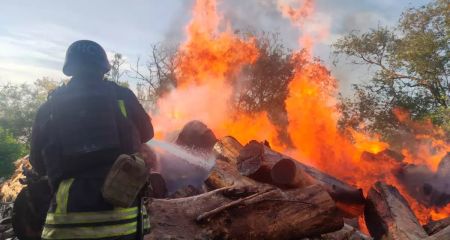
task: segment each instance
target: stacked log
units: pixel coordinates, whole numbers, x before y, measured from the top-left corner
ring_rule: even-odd
[[[361,189],[358,189],[329,175],[275,151],[263,144],[255,141],[250,141],[242,150],[237,162],[238,168],[241,174],[259,181],[270,183],[280,187],[302,187],[314,183],[322,185],[336,202],[338,207],[345,216],[354,217],[361,215],[364,207],[364,197]]]
[[[338,214],[333,200],[321,186],[313,185],[302,189],[296,189],[284,191],[278,188],[267,188],[263,186],[253,186],[249,189],[244,187],[234,188],[223,188],[194,197],[168,200],[155,199],[150,201],[147,206],[151,219],[152,233],[144,239],[298,239],[309,236],[335,231],[341,229],[343,225],[343,220]]]
[[[240,152],[240,154],[237,159],[237,167],[241,175],[249,177],[258,181],[272,184],[282,188],[301,188],[310,185],[314,183],[313,179],[301,169],[296,166],[293,160],[271,152],[268,147],[263,144],[256,141],[250,141]]]
[[[220,160],[226,161],[230,163],[235,164],[237,163],[237,159],[243,147],[241,143],[233,137],[231,136],[227,136],[217,141],[213,148],[214,151],[217,155]]]
[[[161,190],[150,197],[146,205],[151,217],[152,232],[144,239],[291,239],[314,240],[338,240],[403,239],[450,240],[450,218],[428,223],[422,227],[406,201],[395,187],[379,181],[372,187],[365,200],[361,190],[321,171],[271,149],[268,144],[252,141],[243,147],[234,137],[227,137],[217,140],[209,129],[202,122],[192,121],[182,131],[177,140],[177,144],[204,151],[214,151],[218,160],[201,188],[188,186],[172,194],[169,199],[160,199],[167,196],[161,176],[154,172],[152,180],[157,185],[152,188]],[[450,155],[443,159],[436,174],[420,166],[404,164],[402,155],[390,150],[386,150],[376,154],[364,153],[362,158],[367,161],[389,161],[398,163],[399,169],[396,173],[397,178],[413,191],[420,191],[423,196],[421,201],[435,206],[441,199],[443,203],[450,201],[445,188],[438,187],[435,182],[449,183],[441,180],[450,177]],[[367,236],[359,231],[357,224],[344,224],[343,217],[358,218],[364,213],[366,225],[372,237]],[[10,223],[0,223],[0,239],[12,232],[5,227]],[[154,163],[152,170],[159,169]],[[147,154],[149,158],[154,158],[151,154]]]
[[[367,202],[364,214],[366,223],[369,231],[375,239],[398,239],[411,240],[426,239],[428,235],[419,223],[416,217],[406,201],[396,188],[383,182],[378,182],[368,191]]]
[[[339,230],[343,227],[343,218],[338,212],[335,202],[321,185],[311,183],[300,188],[280,188],[263,181],[258,181],[244,175],[237,169],[239,156],[243,149],[242,145],[232,137],[226,137],[215,144],[214,151],[218,154],[219,158],[205,183],[210,191],[193,197],[174,199],[152,199],[147,205],[151,217],[152,233],[145,239],[299,239],[310,236],[314,236]]]

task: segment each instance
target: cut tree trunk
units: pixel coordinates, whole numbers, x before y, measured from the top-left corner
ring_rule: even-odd
[[[310,181],[307,176],[312,177],[313,181],[321,185],[330,193],[331,197],[335,200],[338,207],[346,217],[355,217],[361,215],[363,211],[365,201],[362,190],[354,187],[346,183],[316,169],[275,151],[260,143],[252,143],[252,142],[245,146],[249,148],[244,153],[245,147],[238,161],[238,167],[244,175],[258,174],[258,171],[272,167],[272,171],[275,166],[280,166],[280,171],[286,175],[274,173],[273,175],[280,176],[281,180],[289,182],[292,178],[291,185],[299,184],[300,185],[304,184],[306,185],[310,183]],[[295,164],[296,168],[288,167]],[[265,150],[261,153],[261,147]]]
[[[448,217],[443,219],[435,221],[431,221],[424,226],[425,231],[429,234],[427,235],[432,235],[440,231],[448,226],[450,226],[450,217]]]
[[[314,182],[311,177],[305,173],[302,169],[298,168],[293,160],[272,152],[268,147],[263,144],[253,140],[245,146],[240,152],[240,154],[237,159],[237,168],[242,176],[247,176],[257,181],[272,184],[278,187],[285,188],[300,188],[314,184]]]
[[[259,183],[249,178],[243,176],[239,173],[234,164],[232,164],[222,160],[217,160],[215,165],[205,183],[208,189],[217,189],[227,187],[236,186],[240,186],[257,185],[261,183]]]
[[[411,240],[416,240],[425,239],[428,235],[423,229],[407,202],[395,187],[382,182],[378,182],[368,191],[367,202],[364,214],[366,224],[372,236],[376,239]]]
[[[326,191],[318,184],[301,189],[295,189],[286,191],[276,188],[224,188],[192,197],[186,198],[164,200],[160,199],[152,199],[147,205],[151,220],[152,232],[144,239],[299,239],[313,235],[317,235],[335,231],[343,228],[343,219],[337,212],[334,202]]]

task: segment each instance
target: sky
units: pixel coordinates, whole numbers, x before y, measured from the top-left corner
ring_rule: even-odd
[[[184,28],[190,17],[193,0],[166,0],[162,1],[152,0],[79,0],[75,1],[59,0],[0,0],[0,84],[9,83],[30,83],[43,76],[58,79],[66,78],[61,71],[67,47],[73,42],[80,39],[88,39],[96,41],[102,45],[111,57],[115,51],[121,53],[126,58],[125,68],[135,65],[138,58],[145,60],[149,53],[151,44],[166,42],[177,43],[184,39]],[[367,80],[367,75],[365,71],[344,63],[334,66],[332,61],[330,44],[341,36],[353,30],[365,31],[378,26],[392,26],[396,24],[402,11],[409,7],[425,5],[428,0],[317,0],[316,18],[330,26],[330,34],[316,46],[314,54],[324,60],[336,78],[340,81],[343,91],[347,91],[352,83]],[[276,7],[276,0],[219,0],[219,9],[224,19],[237,29],[274,32],[278,32],[289,47],[296,48],[296,41],[300,32],[291,26],[288,20],[283,18]]]

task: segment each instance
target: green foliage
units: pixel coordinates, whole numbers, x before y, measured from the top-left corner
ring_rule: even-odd
[[[404,11],[397,26],[391,29],[384,27],[380,27],[364,33],[352,32],[338,40],[334,45],[336,56],[344,55],[354,63],[368,66],[376,71],[370,83],[354,85],[355,93],[354,99],[343,99],[342,104],[343,116],[342,123],[349,125],[358,125],[362,123],[371,130],[389,135],[399,124],[392,113],[392,109],[399,107],[408,110],[413,118],[419,120],[429,118],[435,123],[448,129],[448,117],[450,101],[449,63],[450,51],[450,17],[448,13],[448,0],[436,0],[421,8],[411,8]]]
[[[243,73],[239,76],[240,82],[234,84],[235,88],[235,93],[237,97],[237,107],[246,112],[285,112],[284,102],[288,94],[288,85],[293,77],[296,62],[293,59],[293,54],[291,50],[286,48],[283,43],[279,38],[279,34],[274,34],[264,33],[256,37],[256,43],[259,53],[258,59],[253,63],[244,68]]]
[[[18,85],[8,84],[0,87],[0,126],[7,131],[16,139],[21,143],[28,145],[30,141],[32,125],[37,111],[39,107],[47,98],[48,94],[61,83],[47,78],[43,78],[35,81],[33,85],[26,84]]]
[[[24,145],[16,141],[13,135],[6,130],[0,127],[0,177],[9,177],[12,173],[14,169],[13,162],[25,154],[25,149]]]

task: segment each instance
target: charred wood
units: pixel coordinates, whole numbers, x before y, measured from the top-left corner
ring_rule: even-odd
[[[188,122],[183,128],[179,134],[176,140],[176,144],[200,150],[211,151],[213,147],[217,140],[212,130],[207,127],[204,123],[200,121],[194,120],[195,121]]]
[[[425,231],[430,235],[432,235],[436,233],[449,226],[450,226],[450,217],[448,217],[443,219],[435,221],[431,221],[425,225],[424,226]]]
[[[450,176],[444,176],[439,174],[439,170],[437,174],[436,174],[427,167],[422,165],[406,164],[402,164],[394,173],[397,179],[403,184],[410,195],[423,204],[428,207],[436,206],[437,207],[442,207],[450,203],[450,184],[448,180]],[[441,170],[442,173],[445,170]]]
[[[450,152],[448,152],[446,156],[441,160],[438,166],[437,175],[444,178],[446,177],[447,179],[450,178]]]
[[[426,240],[446,240],[450,239],[450,226],[447,226],[447,227],[438,232],[431,236],[425,239]]]
[[[390,149],[386,149],[380,152],[376,153],[366,152],[368,151],[366,151],[361,154],[361,159],[365,161],[369,161],[386,162],[402,162],[405,157],[402,154]]]
[[[415,240],[424,239],[428,236],[419,223],[416,217],[407,202],[395,187],[382,182],[378,182],[368,191],[367,202],[364,214],[366,224],[372,236],[376,239]]]
[[[187,186],[182,188],[178,190],[169,196],[169,198],[173,199],[176,198],[182,198],[194,196],[204,193],[203,189],[192,186],[193,185],[189,185]]]
[[[338,231],[330,233],[324,234],[322,235],[320,239],[323,240],[370,240],[374,239],[362,233],[357,229],[352,226],[345,224],[344,223],[344,227]]]

